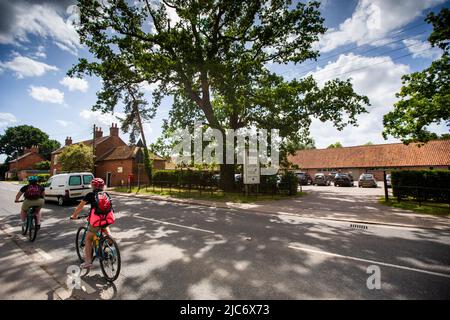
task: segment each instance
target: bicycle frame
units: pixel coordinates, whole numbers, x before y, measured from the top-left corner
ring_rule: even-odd
[[[99,254],[99,245],[97,244],[93,241],[93,247],[94,251],[92,259],[93,262],[97,256],[100,259],[104,258],[100,255]],[[86,237],[86,235],[89,229],[91,223],[87,222],[86,229],[84,233],[83,234],[81,241],[85,243]],[[100,229],[97,233],[96,231],[96,235],[98,239],[98,243],[99,243],[103,236],[102,233],[102,229]]]
[[[35,207],[30,207],[27,211],[27,219],[26,217],[27,227],[29,228],[31,227],[31,223],[32,219],[35,214]]]

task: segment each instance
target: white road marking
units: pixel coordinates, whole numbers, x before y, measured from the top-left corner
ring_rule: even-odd
[[[164,224],[171,225],[184,228],[190,229],[203,232],[215,234],[215,232],[214,231],[197,228],[188,226],[181,225],[173,223],[171,223],[154,219],[142,217],[140,216],[136,216],[137,218],[145,220],[159,223]]]
[[[300,247],[290,245],[287,247],[294,249],[312,253],[320,254],[334,257],[341,258],[358,261],[362,262],[366,262],[372,264],[385,266],[395,268],[411,271],[428,274],[448,278],[450,278],[450,274],[446,274],[435,272],[419,269],[398,265],[392,264],[371,260],[359,258],[343,255],[332,253],[324,251]]]
[[[36,252],[40,254],[43,258],[47,260],[51,260],[53,259],[51,255],[47,253],[43,250],[39,248],[34,249],[36,250]]]

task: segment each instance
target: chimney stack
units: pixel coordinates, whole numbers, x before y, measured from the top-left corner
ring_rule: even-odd
[[[117,126],[117,124],[112,123],[112,125],[110,129],[110,136],[118,136],[119,134],[119,130]]]
[[[96,139],[101,138],[102,138],[103,135],[102,128],[98,127],[96,127],[95,133],[95,137]]]
[[[33,145],[30,149],[31,153],[39,153],[39,147],[37,145]]]
[[[72,138],[70,137],[66,137],[65,142],[65,146],[68,146],[72,144]]]

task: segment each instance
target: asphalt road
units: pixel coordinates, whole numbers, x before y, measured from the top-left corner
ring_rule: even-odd
[[[112,231],[121,249],[122,261],[121,275],[113,285],[106,285],[97,262],[96,268],[82,278],[82,288],[70,290],[66,286],[68,266],[78,264],[74,246],[76,229],[84,222],[68,220],[74,206],[59,207],[55,204],[47,204],[43,211],[44,218],[38,238],[33,244],[20,234],[18,213],[19,205],[12,202],[20,186],[0,181],[0,299],[7,299],[205,299],[450,299],[450,232],[371,225],[366,229],[352,228],[349,223],[307,219],[291,215],[276,216],[245,211],[218,209],[199,206],[178,204],[117,196],[113,199],[118,216]],[[369,277],[368,266],[379,266],[381,289],[368,289],[367,282]]]

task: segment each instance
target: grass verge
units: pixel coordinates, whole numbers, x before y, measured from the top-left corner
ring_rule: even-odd
[[[441,203],[428,202],[424,202],[419,205],[419,203],[415,201],[409,200],[403,200],[399,202],[395,199],[391,199],[386,202],[383,196],[379,201],[379,203],[392,207],[409,210],[419,213],[429,214],[450,217],[450,208],[449,204]]]
[[[303,192],[298,192],[296,196],[280,195],[252,195],[246,196],[241,193],[225,193],[221,191],[211,193],[210,191],[191,190],[190,192],[184,189],[170,188],[155,188],[155,191],[151,188],[145,190],[145,188],[138,191],[137,187],[132,188],[131,192],[128,188],[116,187],[113,191],[128,193],[134,193],[163,196],[169,196],[174,198],[206,200],[226,202],[243,203],[252,203],[262,201],[290,199],[303,196],[307,193]]]

